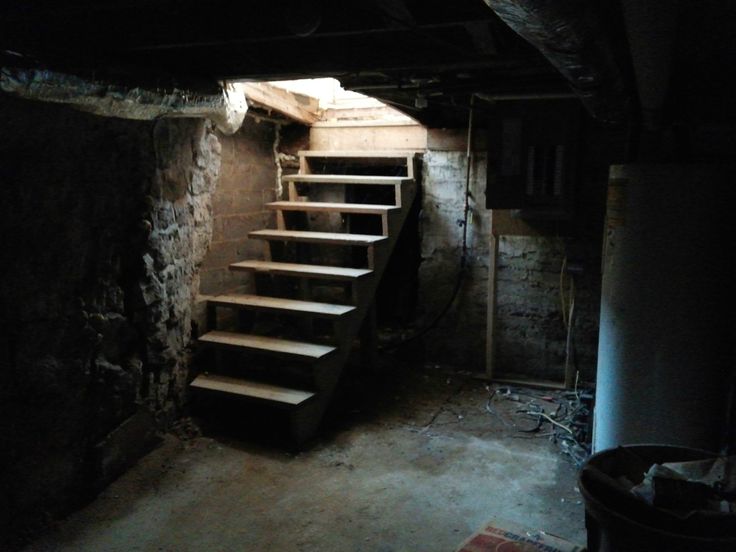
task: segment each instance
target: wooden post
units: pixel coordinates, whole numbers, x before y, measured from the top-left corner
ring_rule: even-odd
[[[486,375],[488,379],[493,379],[494,373],[495,349],[494,336],[495,322],[497,259],[498,253],[498,238],[494,235],[492,230],[490,238],[490,253],[488,283],[487,312],[486,347]]]

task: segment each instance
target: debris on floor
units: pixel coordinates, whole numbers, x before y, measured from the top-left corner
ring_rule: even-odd
[[[536,437],[546,437],[558,444],[562,452],[571,458],[577,467],[581,467],[591,453],[593,392],[589,390],[557,391],[504,386],[493,388],[486,387],[490,394],[486,404],[486,410],[501,420],[504,425],[515,428],[518,432]],[[514,419],[509,419],[492,406],[498,401],[510,401],[518,403]]]
[[[561,538],[541,531],[529,531],[516,524],[495,518],[486,524],[477,532],[464,542],[456,552],[496,552],[500,550],[507,552],[584,552],[584,548]]]
[[[182,420],[175,435],[167,435],[164,443],[111,485],[104,494],[35,542],[26,552],[106,552],[153,551],[200,552],[204,550],[330,552],[453,551],[490,518],[497,517],[581,543],[585,540],[584,507],[575,488],[577,472],[548,440],[528,437],[489,415],[485,408],[488,395],[484,382],[436,369],[423,369],[397,364],[381,378],[368,375],[346,387],[320,438],[296,455],[264,442],[246,441],[239,434],[203,423],[203,436],[197,438],[197,420]],[[506,401],[494,405],[503,416],[513,421],[517,403]]]

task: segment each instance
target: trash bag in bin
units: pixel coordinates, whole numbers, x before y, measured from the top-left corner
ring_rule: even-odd
[[[604,451],[591,457],[582,468],[579,480],[580,489],[585,501],[589,552],[736,552],[736,457],[720,457],[704,451],[670,446],[634,445]]]

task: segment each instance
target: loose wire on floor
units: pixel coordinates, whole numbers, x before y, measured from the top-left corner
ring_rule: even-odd
[[[591,454],[589,422],[592,411],[592,393],[578,390],[577,381],[575,391],[558,391],[550,392],[504,386],[496,388],[485,386],[489,393],[486,403],[485,410],[499,420],[507,427],[515,429],[518,437],[532,438],[547,437],[557,444],[562,452],[571,458],[579,468]],[[494,400],[498,402],[507,401],[518,403],[519,407],[512,412],[520,422],[508,422],[502,414],[493,406]],[[532,425],[522,423],[522,420],[531,421]]]

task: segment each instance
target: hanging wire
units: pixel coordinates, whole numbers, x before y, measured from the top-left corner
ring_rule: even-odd
[[[459,270],[451,296],[445,305],[433,319],[431,322],[411,336],[394,343],[380,347],[383,350],[392,350],[417,339],[423,336],[435,327],[444,317],[454,303],[462,286],[466,271],[468,253],[467,238],[467,234],[470,212],[470,199],[471,193],[470,189],[471,171],[473,158],[472,151],[473,127],[474,103],[474,94],[471,94],[469,107],[466,160],[465,197],[463,220],[462,224],[463,228],[462,249]]]

